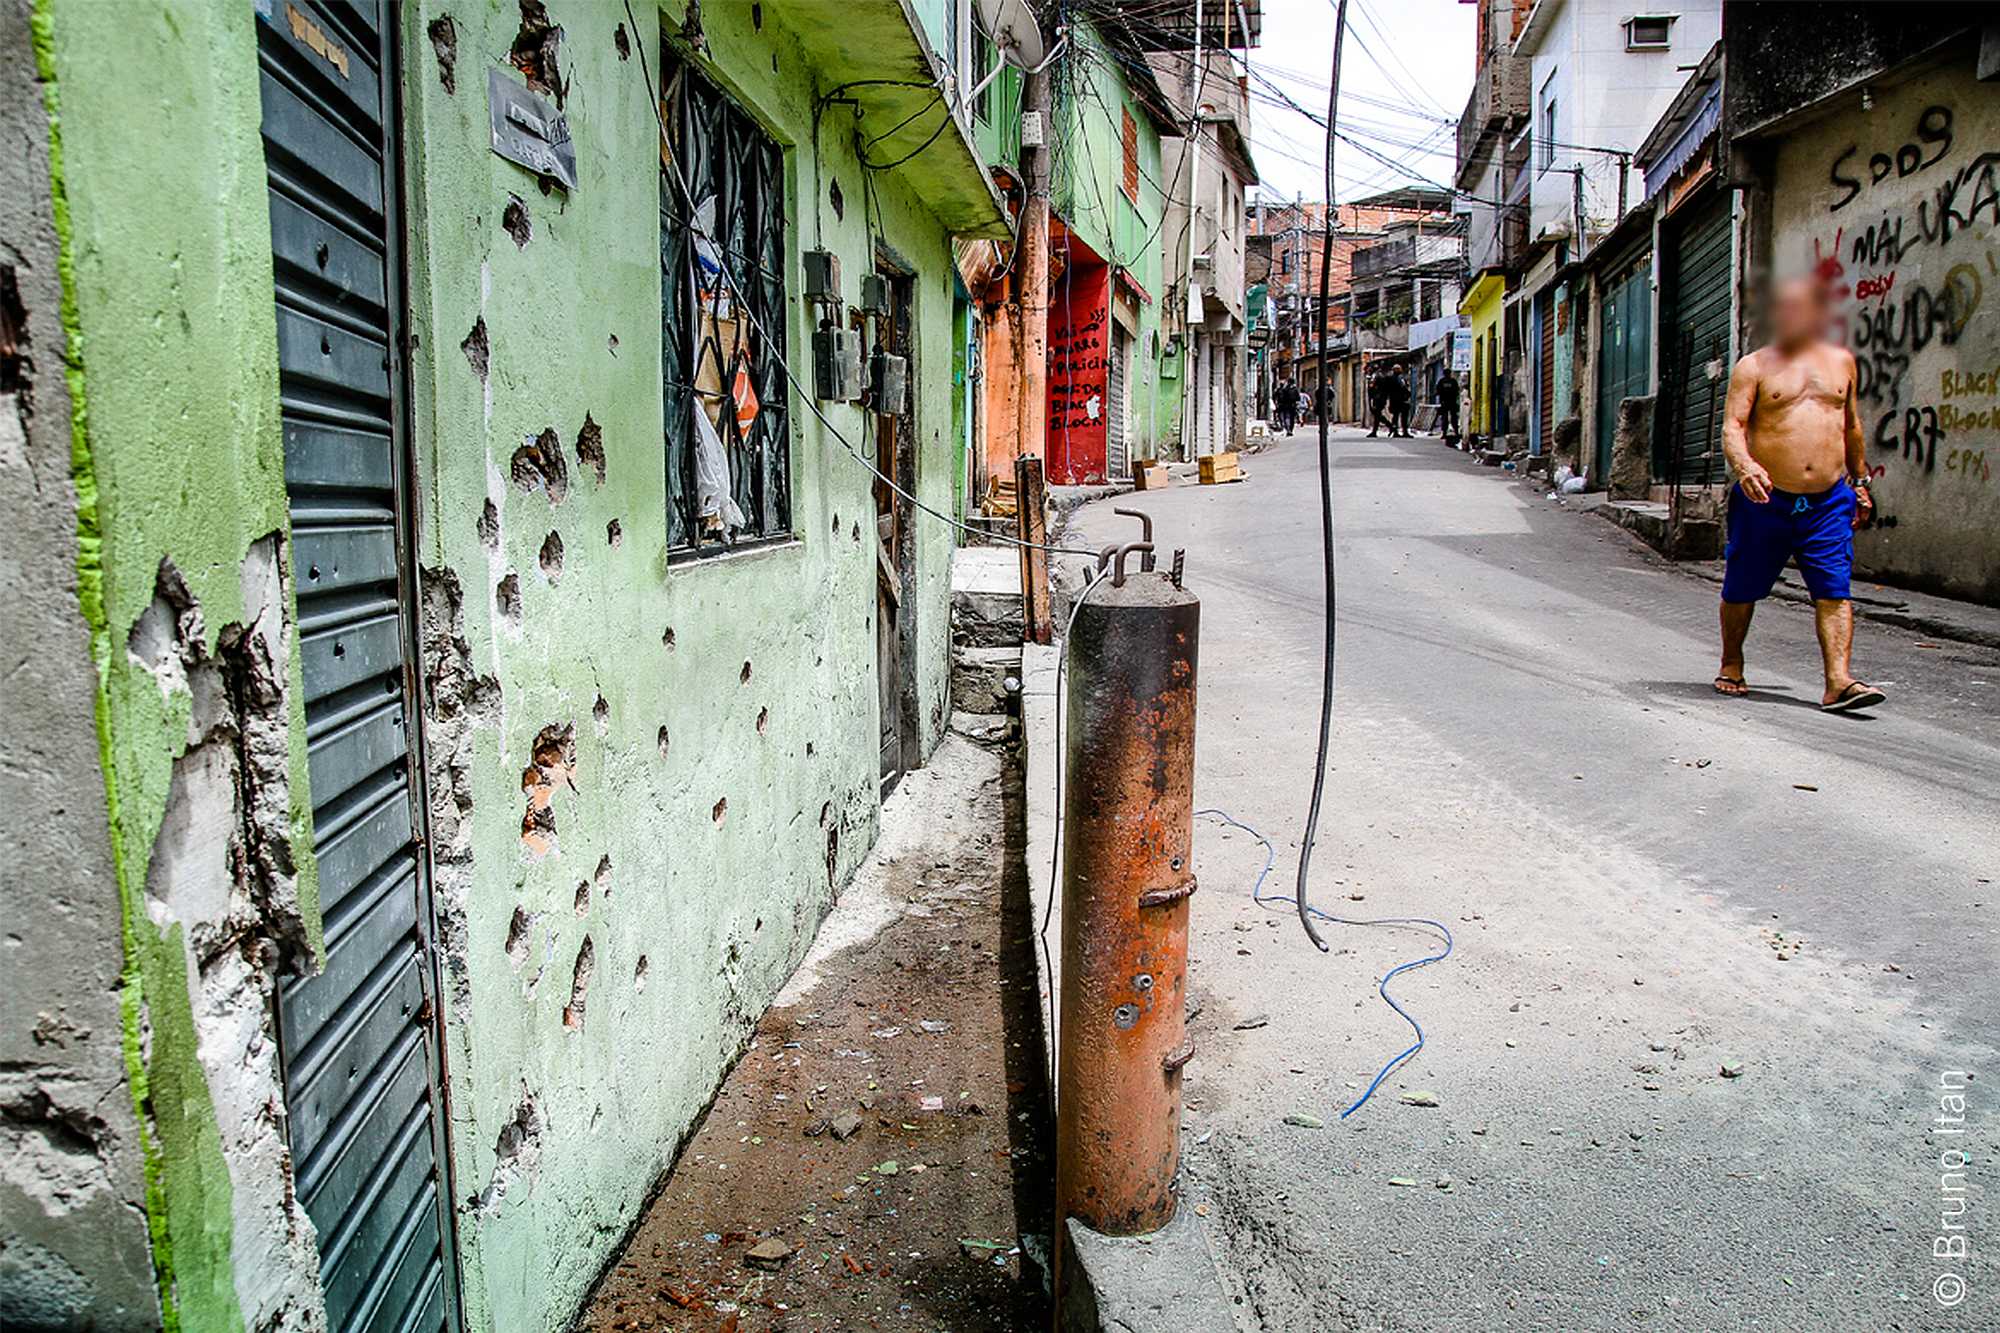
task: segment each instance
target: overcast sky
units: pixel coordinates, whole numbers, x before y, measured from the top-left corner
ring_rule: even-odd
[[[1401,166],[1391,166],[1344,142],[1336,146],[1336,183],[1342,202],[1405,184],[1451,185],[1455,167],[1455,123],[1472,87],[1477,6],[1457,0],[1350,0],[1340,108],[1340,131]],[[1263,0],[1262,44],[1249,52],[1254,155],[1266,197],[1322,199],[1324,137],[1320,125],[1277,103],[1285,95],[1323,117],[1326,105],[1334,28],[1334,0]]]

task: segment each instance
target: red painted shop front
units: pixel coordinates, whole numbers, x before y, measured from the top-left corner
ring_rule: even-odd
[[[1045,477],[1052,484],[1097,484],[1107,481],[1107,373],[1110,350],[1110,271],[1108,265],[1072,235],[1067,236],[1067,264],[1051,284],[1048,328],[1049,350]]]

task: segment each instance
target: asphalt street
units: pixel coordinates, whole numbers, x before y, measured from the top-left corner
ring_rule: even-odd
[[[1328,925],[1332,954],[1314,951],[1284,905],[1252,902],[1262,847],[1212,818],[1198,821],[1192,957],[1198,1055],[1188,1072],[1184,1198],[1205,1220],[1249,1327],[1963,1329],[2000,1325],[2000,721],[2000,653],[1861,623],[1855,669],[1891,696],[1867,718],[1823,716],[1809,609],[1764,605],[1749,639],[1749,699],[1714,696],[1716,588],[1647,553],[1616,527],[1483,469],[1433,439],[1373,440],[1342,430],[1334,439],[1339,649],[1332,770],[1310,896],[1340,917],[1434,917],[1455,935],[1453,955],[1391,983],[1429,1040],[1356,1114],[1339,1116],[1411,1034],[1374,990],[1389,967],[1437,948],[1417,929]],[[1323,626],[1315,449],[1306,431],[1244,460],[1248,482],[1125,496],[1156,516],[1161,547],[1188,549],[1186,583],[1203,598],[1196,797],[1269,836],[1277,859],[1265,892],[1289,896],[1310,780]],[[1073,516],[1085,547],[1137,534],[1102,502]],[[1969,1258],[1936,1257],[1934,1237],[1971,1234]]]

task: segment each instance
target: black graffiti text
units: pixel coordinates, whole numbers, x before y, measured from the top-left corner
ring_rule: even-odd
[[[1869,185],[1878,184],[1892,176],[1907,177],[1932,166],[1951,150],[1953,114],[1950,108],[1933,104],[1919,115],[1913,139],[1888,152],[1875,152],[1867,160],[1865,171]],[[1863,182],[1850,163],[1860,152],[1859,144],[1850,144],[1832,163],[1829,170],[1829,181],[1843,192],[1829,210],[1836,212],[1845,207],[1863,192]]]

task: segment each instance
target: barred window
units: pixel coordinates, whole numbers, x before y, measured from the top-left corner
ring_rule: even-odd
[[[790,536],[788,388],[781,356],[786,327],[784,193],[781,150],[756,123],[692,66],[669,58],[662,76],[661,106],[666,129],[660,182],[664,427],[669,555],[682,559]]]

